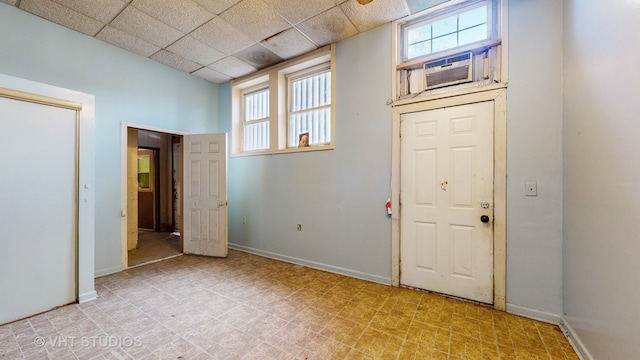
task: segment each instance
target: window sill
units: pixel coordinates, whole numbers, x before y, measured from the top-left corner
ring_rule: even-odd
[[[422,93],[418,93],[417,95],[413,96],[410,95],[404,98],[396,99],[391,106],[398,106],[421,102],[434,100],[451,97],[476,93],[508,87],[506,83],[498,83],[484,84],[472,83],[470,84],[459,84],[457,89],[445,88],[436,89]]]
[[[317,146],[312,146],[301,148],[291,148],[275,150],[266,150],[246,152],[235,153],[230,155],[230,157],[244,157],[248,156],[271,155],[284,154],[299,153],[319,151],[334,150],[336,145],[330,143],[329,145]]]

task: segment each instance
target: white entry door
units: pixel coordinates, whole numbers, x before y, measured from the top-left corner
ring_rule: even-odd
[[[401,119],[401,284],[486,303],[493,304],[493,101],[404,114]]]
[[[183,196],[184,204],[182,236],[184,253],[220,257],[226,257],[228,240],[227,219],[228,215],[227,198],[226,134],[206,134],[202,135],[184,135],[183,140]]]

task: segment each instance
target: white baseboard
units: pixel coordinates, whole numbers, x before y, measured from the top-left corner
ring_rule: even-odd
[[[387,285],[391,285],[391,278],[383,277],[381,276],[344,268],[294,257],[266,251],[241,245],[229,243],[228,246],[229,248],[265,257],[305,266],[312,268],[343,275],[370,281]]]
[[[105,269],[97,270],[96,269],[95,276],[96,278],[112,274],[120,272],[123,270],[121,265],[119,266],[113,267]]]
[[[564,317],[561,318],[560,326],[565,336],[576,352],[581,360],[592,360],[594,359],[586,348],[577,334]]]
[[[78,297],[78,301],[80,304],[97,299],[97,293],[94,289],[93,291],[87,292],[79,295]]]
[[[506,312],[510,313],[541,321],[553,324],[559,325],[561,321],[562,315],[545,312],[538,310],[525,307],[513,304],[507,303],[506,306]]]

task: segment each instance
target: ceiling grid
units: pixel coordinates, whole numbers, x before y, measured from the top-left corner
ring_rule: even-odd
[[[28,12],[132,52],[215,83],[222,83],[316,49],[331,43],[337,42],[424,9],[443,0],[375,0],[363,6],[355,0],[109,0],[0,0]]]

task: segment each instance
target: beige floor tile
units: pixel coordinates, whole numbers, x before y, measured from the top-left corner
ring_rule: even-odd
[[[397,288],[282,262],[232,250],[226,259],[191,256],[180,256],[96,279],[97,300],[80,305],[71,305],[0,327],[0,357],[12,359],[177,359],[298,359],[302,360],[331,359],[432,359],[463,360],[545,359],[578,360],[577,356],[558,327],[494,310],[488,307],[411,289]],[[65,336],[69,338],[92,336],[98,338],[137,339],[141,342],[135,346],[100,344],[89,346],[54,344],[54,339]],[[51,340],[40,348],[33,343],[37,335]]]

